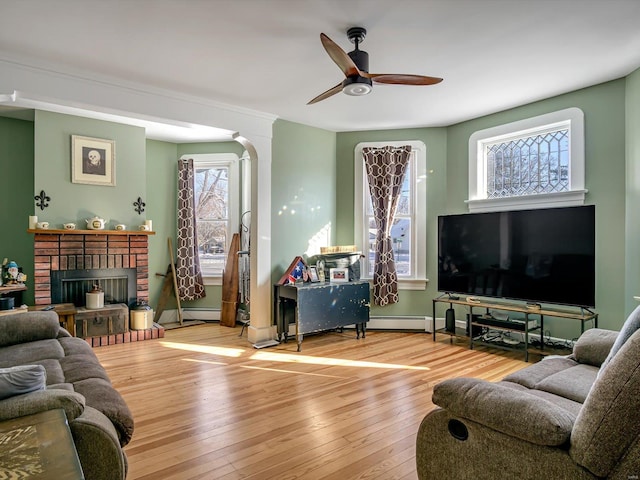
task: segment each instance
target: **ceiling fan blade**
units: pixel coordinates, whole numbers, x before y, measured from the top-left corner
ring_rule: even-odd
[[[375,83],[388,84],[417,85],[431,85],[439,83],[443,81],[442,78],[426,76],[405,74],[370,74],[366,72],[361,72],[362,76],[369,78]]]
[[[310,105],[318,102],[336,94],[341,92],[343,87],[342,88],[342,83],[339,83],[339,84],[324,92],[311,100],[306,105]]]
[[[320,36],[322,44],[325,49],[331,58],[339,67],[347,77],[355,75],[360,75],[360,71],[351,58],[347,53],[327,36],[321,32]]]

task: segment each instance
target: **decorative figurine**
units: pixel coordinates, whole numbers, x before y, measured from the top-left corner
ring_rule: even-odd
[[[5,281],[6,279],[6,284],[18,284],[19,268],[15,261],[9,261],[5,266],[4,271],[5,269],[4,275]]]

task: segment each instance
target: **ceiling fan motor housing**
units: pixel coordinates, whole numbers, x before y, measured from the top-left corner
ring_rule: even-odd
[[[346,78],[342,83],[343,89],[343,93],[353,96],[361,96],[370,93],[372,89],[372,80],[358,75],[353,75]],[[369,72],[369,57],[367,52],[357,49],[348,53],[348,54],[360,71]]]
[[[353,96],[360,96],[365,95],[371,92],[372,88],[372,83],[371,79],[359,76],[348,76],[342,83],[342,89],[343,93]]]

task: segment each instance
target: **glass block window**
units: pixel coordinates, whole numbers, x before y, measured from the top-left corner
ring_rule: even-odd
[[[485,146],[486,169],[487,175],[487,198],[497,198],[569,191],[569,129],[562,129],[544,134],[529,136]]]

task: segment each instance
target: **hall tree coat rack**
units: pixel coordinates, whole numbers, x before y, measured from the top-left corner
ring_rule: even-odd
[[[157,308],[154,317],[154,322],[158,323],[163,311],[166,309],[167,302],[172,295],[174,296],[177,303],[177,308],[179,325],[183,326],[183,316],[178,287],[176,275],[175,263],[171,238],[169,236],[168,241],[168,247],[170,259],[170,263],[165,274],[156,273],[157,276],[163,276],[164,280]]]

